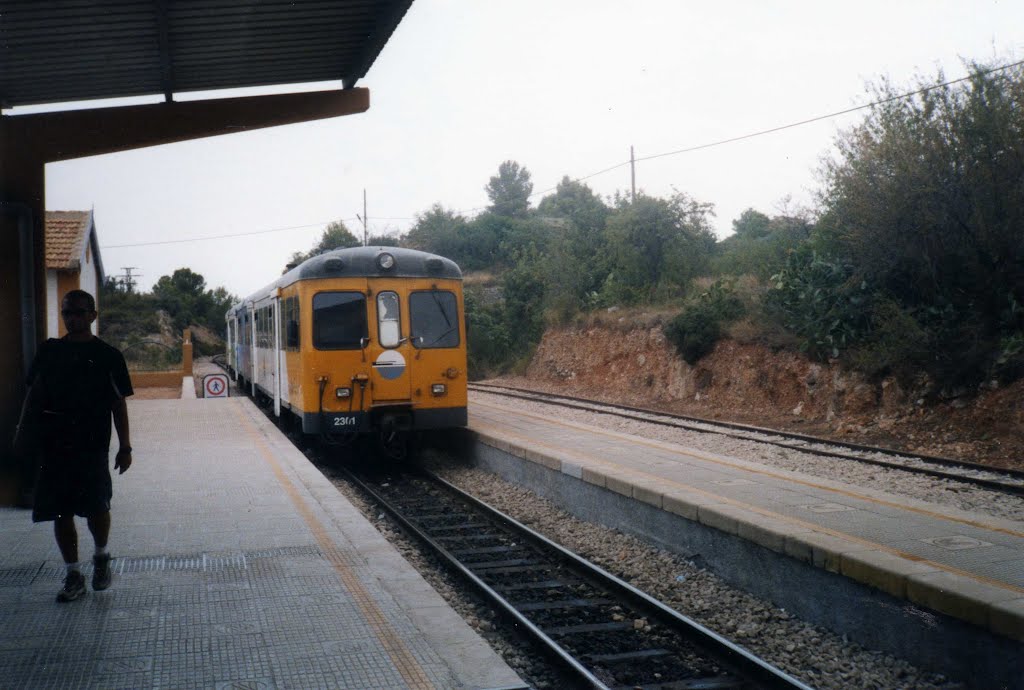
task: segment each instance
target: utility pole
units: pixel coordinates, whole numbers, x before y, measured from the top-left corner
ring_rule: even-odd
[[[633,146],[631,144],[630,151],[631,182],[631,203],[635,204],[636,198],[635,171],[635,159]]]
[[[361,217],[357,212],[356,216],[362,223],[364,227],[364,235],[363,246],[368,246],[368,221],[367,210],[366,191],[364,187],[363,194],[363,213]]]
[[[133,277],[132,271],[138,267],[121,267],[125,273],[123,277],[119,278],[119,280],[125,287],[125,291],[132,294],[135,283],[136,283],[135,278],[141,276],[141,274],[137,274]]]

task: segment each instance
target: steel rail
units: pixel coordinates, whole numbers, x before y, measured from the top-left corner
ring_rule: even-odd
[[[812,690],[808,686],[769,664],[751,653],[599,567],[432,473],[422,470],[423,476],[517,535],[525,538],[542,550],[555,554],[558,560],[567,563],[584,578],[608,589],[719,660],[723,666],[732,669],[739,676],[764,688],[794,690]],[[375,500],[406,529],[434,550],[447,563],[469,581],[490,601],[509,616],[539,644],[593,688],[608,688],[558,644],[524,616],[510,603],[482,580],[432,537],[404,516],[392,502],[347,470],[341,470],[358,486]]]
[[[936,456],[923,455],[892,449],[870,446],[756,426],[687,416],[647,408],[635,407],[502,385],[471,383],[470,389],[509,397],[559,406],[602,414],[611,414],[627,419],[703,433],[716,433],[731,438],[769,444],[788,449],[843,459],[945,479],[967,483],[1004,493],[1024,495],[1024,483],[1020,484],[976,477],[925,467],[921,467],[834,451],[739,434],[711,430],[691,425],[697,424],[802,441],[806,443],[836,446],[862,452],[881,453],[937,465],[1004,475],[1010,479],[1024,480],[1024,471],[996,468],[975,463]],[[607,407],[621,412],[595,409],[587,405]],[[666,421],[639,415],[655,415],[673,420]]]
[[[485,583],[443,546],[403,515],[391,502],[368,485],[346,468],[340,468],[340,472],[350,481],[380,504],[382,508],[406,530],[434,551],[446,564],[474,586],[481,595],[510,618],[547,653],[557,660],[578,679],[592,688],[600,690],[608,690],[608,686],[603,683],[489,586]]]

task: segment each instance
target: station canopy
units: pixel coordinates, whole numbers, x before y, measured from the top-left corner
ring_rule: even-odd
[[[0,0],[0,107],[140,96],[162,95],[169,102],[175,93],[340,80],[347,90],[367,72],[408,9],[413,0],[98,0]]]

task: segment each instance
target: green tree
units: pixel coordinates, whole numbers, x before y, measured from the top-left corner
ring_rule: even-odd
[[[349,230],[343,221],[339,220],[329,223],[323,232],[317,244],[307,252],[297,252],[293,253],[284,271],[318,255],[336,249],[361,246],[362,242]]]
[[[1024,303],[1024,122],[1024,66],[991,72],[972,64],[973,75],[966,84],[946,85],[941,73],[932,81],[920,79],[918,87],[925,90],[910,98],[895,98],[900,90],[885,82],[876,89],[877,104],[862,123],[838,138],[838,155],[824,166],[823,214],[820,239],[840,260],[853,266],[857,277],[878,288],[881,303],[892,301],[895,311],[911,319],[928,333],[933,356],[930,367],[935,379],[952,384],[978,381],[1000,357],[1001,343],[1024,331],[1024,318],[1012,306]]]
[[[521,356],[538,343],[543,333],[544,319],[545,277],[542,270],[543,265],[536,251],[523,251],[513,257],[514,261],[512,268],[505,273],[503,281],[504,311],[504,322],[507,328],[512,355]]]
[[[466,259],[466,219],[453,211],[445,209],[440,203],[436,203],[427,211],[417,216],[414,224],[403,241],[408,247],[437,254],[451,259],[463,266]]]
[[[477,270],[490,268],[499,263],[500,257],[499,248],[508,232],[509,226],[509,218],[487,211],[466,223],[461,252],[462,260],[459,264],[469,270]]]
[[[577,231],[586,236],[598,235],[604,228],[610,211],[607,205],[586,184],[571,180],[568,176],[564,176],[557,186],[555,193],[544,197],[538,205],[538,213],[543,216],[567,219]]]
[[[183,329],[207,314],[210,308],[212,299],[206,290],[205,278],[188,268],[179,268],[170,276],[161,276],[154,285],[151,293],[157,308],[162,309],[170,315],[177,330]]]
[[[628,302],[653,300],[656,295],[668,296],[682,294],[691,279],[705,271],[715,244],[715,236],[709,225],[714,206],[693,200],[685,194],[678,192],[667,200],[639,194],[634,202],[622,196],[618,198],[615,210],[608,219],[606,232],[612,268],[605,283],[606,299]]]
[[[239,300],[222,287],[208,291],[204,277],[188,268],[179,268],[171,276],[162,276],[155,284],[149,296],[154,309],[162,309],[169,314],[176,330],[181,330],[193,325],[201,325],[223,337],[225,332],[224,314],[230,306]]]
[[[749,208],[738,219],[733,221],[734,234],[718,242],[711,270],[714,274],[742,275],[752,275],[765,281],[783,269],[790,253],[803,245],[810,237],[814,225],[805,217],[789,215],[777,216],[773,218]]]
[[[732,221],[734,235],[738,238],[749,240],[757,239],[766,236],[769,232],[769,228],[771,220],[768,216],[751,208],[747,208],[739,218]]]
[[[593,304],[594,298],[608,275],[609,265],[605,229],[610,209],[587,185],[563,177],[554,194],[544,197],[539,204],[537,214],[541,221],[548,224],[551,228],[546,254],[548,294],[547,303],[564,319]]]
[[[399,236],[381,233],[379,234],[369,235],[367,242],[368,246],[385,247],[394,247],[401,246],[402,242]]]
[[[499,165],[498,174],[490,178],[485,190],[491,202],[490,211],[499,216],[522,218],[526,216],[529,210],[529,200],[533,187],[530,174],[526,168],[522,167],[515,161],[507,160]]]

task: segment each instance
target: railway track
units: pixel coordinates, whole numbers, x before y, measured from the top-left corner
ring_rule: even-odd
[[[807,686],[619,579],[430,473],[375,479],[341,470],[354,485],[363,491],[444,562],[474,586],[476,590],[584,687],[649,690],[781,688],[808,690]]]
[[[737,439],[769,444],[788,449],[837,458],[970,484],[1003,493],[1024,496],[1024,471],[998,469],[975,463],[826,439],[807,435],[753,426],[674,414],[651,409],[633,407],[555,394],[543,393],[514,387],[474,383],[469,386],[470,390],[602,414],[690,431],[717,434]],[[885,455],[893,459],[879,458],[872,455]]]

